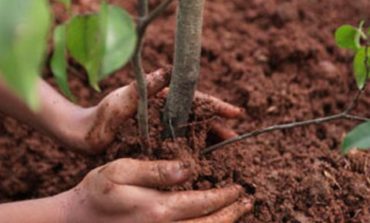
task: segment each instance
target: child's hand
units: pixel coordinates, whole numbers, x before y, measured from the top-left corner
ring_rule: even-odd
[[[87,110],[86,112],[90,113],[90,121],[85,124],[87,128],[86,133],[83,139],[86,142],[81,144],[82,148],[81,149],[90,153],[96,153],[104,150],[108,144],[112,141],[119,126],[125,123],[129,119],[136,115],[139,97],[137,91],[136,82],[132,82],[132,83],[124,87],[118,89],[112,92],[108,95],[95,107]],[[170,83],[170,69],[161,69],[147,75],[147,80],[148,96],[152,96],[160,91]]]
[[[114,91],[108,95],[96,106],[89,108],[83,108],[70,102],[51,87],[44,81],[40,79],[38,89],[38,94],[40,98],[40,109],[36,112],[29,109],[26,104],[22,101],[0,80],[0,95],[2,99],[0,106],[0,111],[52,136],[68,147],[86,153],[97,153],[103,151],[107,146],[113,140],[119,126],[123,124],[129,119],[135,116],[139,99],[135,82]],[[161,92],[161,96],[166,96],[168,90],[164,89],[170,83],[170,69],[161,69],[147,75],[148,96]],[[195,97],[213,106],[216,114],[226,118],[234,118],[244,114],[241,109],[224,102],[211,96],[196,92]],[[214,122],[211,126],[212,130],[222,139],[226,139],[237,135],[234,131],[226,128]]]
[[[173,185],[181,183],[187,180],[191,173],[191,166],[177,161],[141,161],[129,159],[120,159],[97,168],[90,172],[78,186],[62,195],[66,203],[64,212],[65,216],[65,222],[89,222],[93,223],[103,222],[122,223],[126,222],[133,223],[158,222],[162,223],[167,222],[196,222],[200,223],[204,222],[219,222],[230,223],[234,222],[242,215],[251,210],[252,206],[251,201],[245,198],[239,198],[243,191],[241,187],[236,185],[220,189],[200,191],[163,192],[155,189],[156,187]]]

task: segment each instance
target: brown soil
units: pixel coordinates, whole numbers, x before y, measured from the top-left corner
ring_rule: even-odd
[[[304,119],[341,112],[356,90],[351,70],[351,55],[335,46],[332,35],[336,27],[345,23],[355,24],[361,19],[369,19],[370,2],[366,0],[349,1],[345,0],[311,0],[301,1],[269,0],[235,0],[231,1],[213,0],[206,3],[201,78],[199,89],[246,109],[246,115],[238,120],[224,120],[227,124],[241,133],[272,124]],[[339,151],[342,138],[356,123],[347,121],[338,121],[326,124],[270,133],[228,146],[209,155],[201,156],[198,151],[219,140],[209,132],[208,122],[201,122],[212,116],[212,112],[204,106],[195,105],[188,139],[174,142],[160,140],[160,109],[163,104],[162,99],[151,99],[151,133],[155,156],[151,159],[174,158],[187,159],[192,157],[198,165],[200,172],[192,181],[182,185],[181,189],[205,189],[234,182],[243,185],[247,193],[255,199],[253,212],[243,217],[239,222],[289,222],[293,223],[324,222],[370,222],[370,154],[357,152],[345,157]],[[105,155],[94,157],[86,157],[69,151],[42,134],[7,117],[0,116],[0,201],[4,202],[52,195],[70,188],[77,184],[89,170],[108,161],[122,157],[146,158],[140,150],[137,137],[135,120],[131,120],[121,130]],[[172,59],[175,16],[174,4],[149,30],[144,51],[145,66],[147,70],[154,70],[170,63]],[[80,104],[86,106],[96,104],[105,94],[132,81],[132,70],[129,66],[101,83],[103,95],[89,89],[85,77],[71,77],[72,91],[78,96]],[[370,94],[366,93],[355,112],[369,117]],[[115,1],[130,11],[134,11],[134,1]]]

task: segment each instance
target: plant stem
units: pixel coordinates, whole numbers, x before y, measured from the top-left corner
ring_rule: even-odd
[[[370,121],[370,119],[363,117],[349,114],[356,106],[360,97],[366,89],[368,81],[367,80],[369,76],[369,70],[370,72],[369,66],[368,59],[368,54],[369,42],[365,47],[365,58],[364,60],[366,77],[365,78],[366,81],[363,87],[357,91],[355,95],[349,104],[344,110],[344,111],[338,114],[303,121],[287,123],[285,124],[274,125],[264,128],[246,133],[222,142],[211,146],[203,150],[201,154],[206,154],[214,151],[226,145],[233,143],[252,137],[277,130],[289,129],[313,124],[320,124],[335,120],[344,119],[354,120],[361,121]]]
[[[138,0],[138,12],[140,17],[144,17],[148,14],[149,8],[148,0]]]
[[[145,73],[142,64],[142,60],[141,56],[143,37],[144,39],[144,33],[141,29],[141,24],[142,18],[146,17],[148,13],[148,0],[138,0],[138,13],[140,18],[139,23],[137,27],[138,38],[137,43],[133,57],[132,62],[136,80],[137,82],[137,89],[139,97],[138,106],[137,117],[141,142],[141,145],[143,150],[147,149],[148,145],[149,138],[148,117],[148,102],[147,91],[146,84],[147,86],[146,80],[144,75]]]
[[[137,118],[139,127],[139,131],[141,142],[142,150],[149,149],[149,136],[148,111],[148,100],[147,85],[145,77],[145,72],[142,65],[142,58],[141,54],[142,50],[143,42],[146,30],[149,24],[156,18],[168,7],[172,0],[166,0],[159,4],[149,15],[148,0],[138,0],[138,10],[139,18],[137,26],[137,32],[138,38],[137,43],[134,54],[132,60],[133,67],[137,84],[137,88],[139,97],[138,106]],[[148,153],[152,153],[149,150]]]
[[[164,120],[166,127],[165,133],[167,137],[172,135],[172,137],[185,135],[185,128],[178,128],[178,127],[187,123],[192,104],[194,93],[198,79],[200,64],[201,42],[204,0],[181,0],[179,3],[177,15],[176,37],[175,48],[174,69],[170,85],[170,89],[165,108]]]
[[[142,22],[142,29],[144,29],[145,30],[149,24],[159,16],[173,1],[174,0],[164,0],[149,14],[148,14]]]

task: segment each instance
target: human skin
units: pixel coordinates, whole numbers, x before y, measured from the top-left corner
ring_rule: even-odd
[[[224,188],[205,191],[164,192],[154,189],[160,186],[167,186],[180,184],[187,180],[193,171],[191,165],[175,161],[138,161],[130,159],[121,159],[92,170],[75,188],[54,196],[40,199],[10,203],[0,205],[0,222],[35,223],[51,222],[62,223],[84,223],[127,222],[131,223],[160,222],[192,222],[196,223],[217,222],[233,223],[242,215],[251,209],[251,200],[239,199],[243,188],[235,185]],[[98,105],[88,108],[83,108],[68,101],[45,82],[40,79],[38,85],[38,91],[41,105],[38,111],[32,111],[9,89],[0,80],[0,92],[1,98],[0,111],[52,136],[69,147],[85,153],[97,153],[103,150],[113,139],[115,133],[119,126],[136,114],[138,97],[135,82],[114,91],[104,98]],[[161,92],[159,96],[165,97],[168,90],[164,89],[168,84],[170,76],[169,71],[162,69],[147,75],[149,96]],[[207,101],[219,116],[230,118],[242,115],[242,110],[213,97],[197,92],[198,99]]]
[[[0,205],[0,218],[2,222],[33,223],[107,223],[164,223],[168,222],[189,223],[209,223],[207,222],[230,223],[235,222],[240,216],[251,210],[252,206],[251,201],[245,198],[239,199],[243,191],[240,186],[234,185],[221,189],[214,189],[201,191],[164,192],[152,189],[159,186],[168,186],[182,183],[188,179],[192,171],[191,165],[177,161],[141,161],[130,159],[120,159],[92,170],[83,180],[80,184],[68,191],[55,196],[37,200],[25,201]]]
[[[138,96],[136,88],[136,82],[133,82],[112,92],[103,99],[100,103],[95,106],[85,108],[72,103],[61,95],[44,81],[41,78],[38,82],[38,92],[40,99],[40,107],[38,111],[32,111],[9,89],[0,80],[0,93],[1,97],[0,112],[7,114],[55,138],[67,147],[84,153],[95,154],[103,151],[112,141],[119,126],[123,124],[135,115],[137,108]],[[161,91],[162,98],[166,95],[168,91],[165,87],[169,84],[170,76],[170,69],[161,69],[147,75],[148,89],[148,95],[151,96]],[[197,92],[195,97],[208,102],[213,106],[216,114],[223,117],[230,118],[234,118],[239,116],[244,112],[240,109],[213,97]],[[214,132],[219,133],[220,139],[226,139],[235,136],[235,132],[229,129],[218,131],[217,125],[212,125]]]

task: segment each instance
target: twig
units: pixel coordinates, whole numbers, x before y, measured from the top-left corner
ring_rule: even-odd
[[[178,128],[182,128],[191,127],[203,124],[208,123],[217,118],[218,117],[213,116],[213,117],[203,120],[199,121],[195,121],[190,123],[179,125]]]
[[[203,154],[209,153],[223,146],[252,137],[260,135],[264,133],[266,133],[278,130],[289,129],[308,125],[315,124],[321,124],[330,121],[341,119],[359,120],[362,121],[366,120],[366,121],[370,120],[366,118],[347,114],[347,113],[342,112],[344,113],[341,113],[329,116],[313,119],[302,121],[276,125],[270,126],[262,129],[256,130],[253,131],[222,142],[209,147],[204,150],[203,149]]]
[[[142,64],[141,52],[142,50],[142,42],[144,35],[140,30],[140,22],[137,27],[138,38],[137,42],[132,60],[133,67],[137,84],[137,89],[139,97],[137,117],[138,121],[139,131],[141,142],[142,149],[145,150],[147,147],[149,137],[148,116],[148,108],[147,85],[146,80],[144,74],[145,73]],[[140,18],[145,18],[148,13],[148,0],[138,0],[138,13]]]
[[[138,12],[140,17],[146,17],[149,11],[148,0],[138,0]]]
[[[137,84],[138,96],[139,94],[138,109],[137,116],[141,141],[141,145],[143,150],[148,149],[149,135],[148,112],[148,100],[147,85],[145,77],[145,72],[142,65],[142,57],[141,55],[143,42],[147,26],[173,1],[166,0],[154,9],[149,15],[148,0],[138,0],[138,10],[139,18],[137,26],[137,32],[138,38],[134,54],[132,60],[133,67]],[[150,153],[152,151],[147,151]]]
[[[315,124],[322,124],[326,122],[342,119],[345,119],[361,121],[369,121],[370,119],[363,117],[349,114],[356,106],[360,97],[363,93],[366,88],[367,84],[367,80],[369,73],[368,52],[369,42],[365,47],[365,61],[364,59],[366,77],[365,78],[365,83],[363,87],[358,91],[351,102],[348,106],[343,112],[333,115],[318,118],[302,121],[294,122],[283,124],[274,125],[264,128],[257,130],[252,131],[238,136],[214,145],[207,148],[202,151],[202,154],[206,154],[216,150],[226,145],[233,143],[252,137],[260,135],[266,133],[278,130],[289,129],[308,125]]]
[[[159,16],[172,2],[174,0],[164,0],[151,12],[146,17],[142,19],[141,24],[141,28],[142,30],[146,30],[147,26]]]
[[[348,114],[346,114],[345,118],[347,119],[359,121],[370,121],[370,118],[360,116]]]

